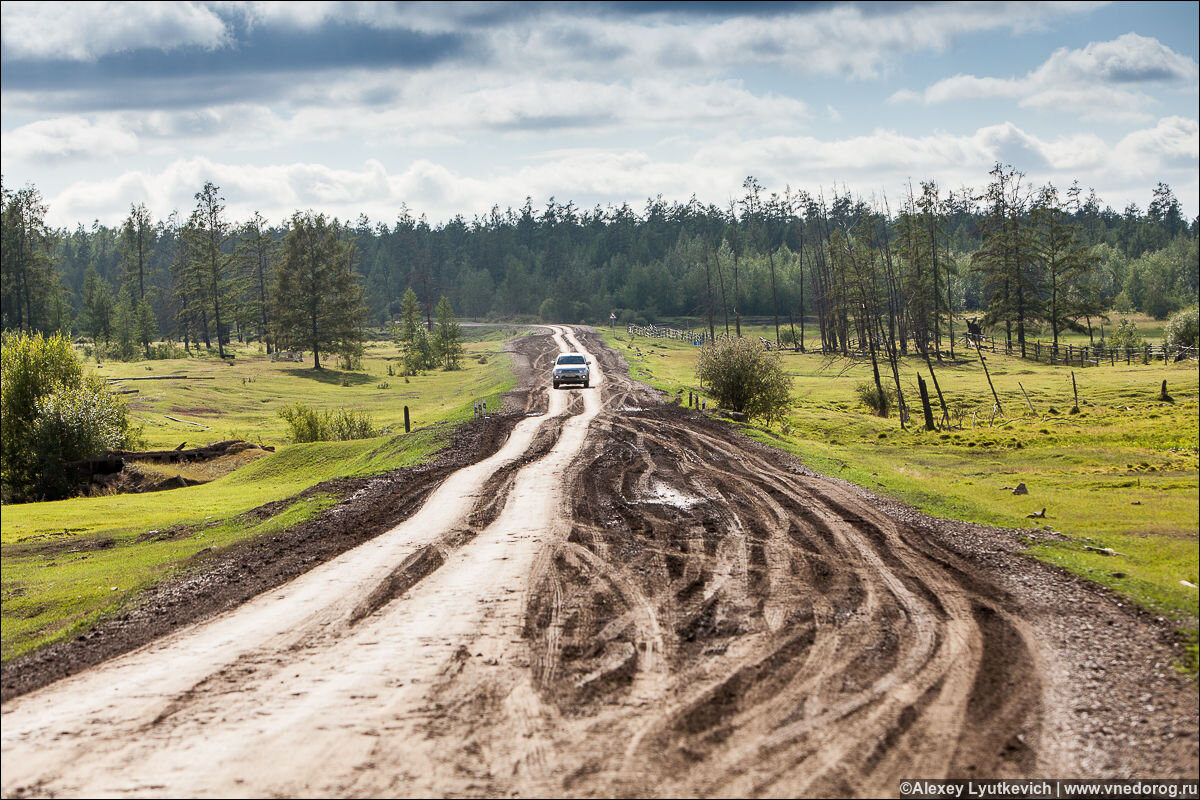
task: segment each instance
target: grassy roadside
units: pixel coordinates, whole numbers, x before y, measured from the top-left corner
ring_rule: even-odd
[[[503,342],[514,331],[468,328],[467,353],[461,370],[406,378],[387,374],[389,363],[397,373],[398,354],[389,342],[370,345],[361,371],[313,375],[310,366],[270,362],[264,355],[242,350],[230,365],[215,359],[198,358],[102,366],[107,373],[205,376],[214,380],[128,382],[140,389],[130,406],[144,423],[149,447],[172,447],[186,439],[194,444],[236,437],[277,445],[278,450],[210,483],[165,492],[117,495],[5,506],[0,531],[0,615],[4,621],[0,656],[5,661],[83,630],[102,617],[117,611],[146,589],[181,570],[192,569],[209,554],[254,537],[271,535],[318,515],[340,498],[320,493],[297,498],[306,488],[332,478],[372,475],[428,461],[448,442],[451,423],[471,418],[473,401],[487,397],[491,409],[499,408],[499,396],[515,384]],[[350,408],[371,413],[377,425],[400,431],[371,439],[286,445],[278,407],[298,400],[318,408]],[[240,516],[251,508],[294,498],[266,521]],[[403,435],[403,406],[408,405],[415,430]],[[207,425],[207,430],[166,420],[166,415]]]
[[[958,362],[934,368],[950,409],[964,413],[962,427],[944,431],[900,430],[898,419],[873,416],[859,400],[854,387],[871,379],[870,363],[786,352],[783,361],[794,378],[793,410],[786,423],[770,431],[746,425],[748,435],[792,453],[821,473],[841,477],[939,516],[1016,528],[1050,525],[1069,540],[1030,548],[1033,555],[1106,585],[1160,615],[1176,620],[1192,642],[1192,671],[1196,672],[1197,590],[1197,515],[1200,502],[1198,413],[1200,389],[1196,366],[1189,362],[1075,369],[1081,413],[1072,414],[1071,370],[998,355],[986,358],[1006,415],[989,426],[992,398],[976,356],[962,353]],[[674,396],[700,390],[693,373],[698,347],[678,342],[627,337],[623,331],[605,331],[607,341],[626,356],[634,376]],[[900,375],[909,402],[916,402],[916,372],[929,378],[925,363],[914,358],[905,361]],[[744,328],[744,335],[774,338],[774,329]],[[1173,402],[1159,401],[1159,387],[1165,378]],[[1023,481],[1029,494],[1013,495],[1012,488]],[[1045,518],[1028,518],[1045,508]]]

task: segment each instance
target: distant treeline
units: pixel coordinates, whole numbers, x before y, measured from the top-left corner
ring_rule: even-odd
[[[947,190],[923,181],[904,195],[870,202],[849,193],[771,192],[750,176],[740,197],[725,207],[650,199],[640,211],[626,205],[586,210],[552,200],[539,209],[527,198],[523,206],[433,225],[402,207],[391,222],[345,221],[302,212],[277,226],[258,215],[238,223],[227,218],[217,186],[205,185],[188,217],[175,212],[158,221],[145,205],[133,205],[123,225],[50,229],[45,223],[47,208],[36,188],[3,189],[3,327],[84,335],[127,357],[152,357],[157,340],[219,348],[230,339],[266,341],[269,347],[303,346],[313,337],[327,351],[341,354],[366,325],[385,325],[401,316],[403,294],[411,287],[430,328],[438,300],[445,295],[460,315],[573,322],[639,322],[680,315],[702,316],[714,332],[738,333],[744,315],[774,318],[780,339],[816,336],[827,349],[838,350],[851,340],[920,348],[952,341],[954,316],[970,315],[1017,345],[1036,335],[1055,338],[1068,329],[1102,335],[1101,317],[1107,309],[1144,311],[1158,318],[1197,302],[1199,221],[1187,222],[1169,186],[1158,184],[1145,211],[1132,204],[1119,213],[1079,187],[1033,186],[1015,169],[997,164],[984,191]],[[317,312],[329,314],[328,333],[314,333]]]

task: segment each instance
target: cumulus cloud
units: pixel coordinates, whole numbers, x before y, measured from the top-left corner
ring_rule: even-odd
[[[901,90],[890,97],[893,102],[909,102],[918,98],[929,104],[988,98],[1016,99],[1021,106],[1049,110],[1060,109],[1080,112],[1085,118],[1146,120],[1150,118],[1146,110],[1156,101],[1145,89],[1149,84],[1193,84],[1197,77],[1197,64],[1194,59],[1175,52],[1154,38],[1128,33],[1110,41],[1091,43],[1081,49],[1059,49],[1036,69],[1019,78],[980,77],[962,74],[943,79],[928,87],[919,95],[908,90]]]
[[[2,23],[2,40],[6,59],[39,59],[91,61],[105,55],[143,49],[168,50],[190,46],[211,50],[230,44],[230,33],[224,20],[212,9],[197,3],[88,2],[54,2],[50,3],[4,3],[0,12]]]
[[[80,181],[50,199],[52,223],[64,225],[95,217],[114,220],[130,202],[146,202],[158,215],[191,208],[195,191],[210,179],[222,188],[231,216],[240,220],[257,211],[279,222],[296,210],[313,209],[351,220],[363,212],[376,221],[391,221],[403,205],[435,222],[457,215],[485,214],[492,206],[518,206],[525,197],[570,199],[580,206],[628,203],[636,207],[655,195],[682,201],[694,193],[702,202],[722,204],[738,193],[744,176],[752,173],[773,191],[789,186],[814,192],[840,184],[869,197],[883,193],[899,199],[908,179],[934,179],[947,188],[982,187],[995,161],[1010,163],[1027,174],[1031,184],[1049,182],[1064,186],[1080,176],[1107,202],[1119,208],[1132,201],[1143,205],[1152,182],[1167,180],[1188,208],[1196,206],[1197,123],[1173,116],[1131,134],[1112,147],[1090,133],[1043,139],[1010,124],[983,127],[966,136],[939,132],[915,137],[884,129],[849,139],[821,139],[813,136],[721,137],[665,160],[637,148],[562,148],[541,153],[539,157],[497,166],[488,176],[473,175],[427,158],[417,158],[395,171],[372,159],[352,169],[305,162],[259,165],[198,158],[177,160],[158,172],[132,171],[113,181]],[[1093,185],[1086,174],[1106,177]]]
[[[69,116],[36,121],[19,127],[5,134],[1,148],[5,159],[40,161],[75,158],[104,159],[136,152],[138,148],[138,137],[128,130],[110,123],[98,123],[79,116]]]

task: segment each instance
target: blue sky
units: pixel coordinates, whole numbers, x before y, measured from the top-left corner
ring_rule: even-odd
[[[403,205],[435,222],[551,198],[585,207],[628,202],[638,209],[652,196],[726,205],[750,174],[772,190],[845,188],[870,200],[900,201],[908,181],[935,180],[946,189],[982,189],[997,159],[1025,172],[1031,185],[1079,183],[1113,208],[1147,204],[1158,181],[1170,184],[1191,218],[1200,205],[1198,3],[519,3],[393,4],[341,3],[5,3],[0,31],[0,154],[5,187],[36,184],[49,204],[52,225],[120,221],[133,203],[145,202],[156,217],[190,210],[205,180],[217,182],[237,220],[259,211],[274,222],[301,208],[390,223]]]

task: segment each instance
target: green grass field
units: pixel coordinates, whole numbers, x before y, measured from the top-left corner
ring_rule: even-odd
[[[5,506],[0,531],[3,636],[0,654],[5,661],[79,631],[136,599],[138,594],[171,575],[193,567],[208,554],[244,540],[282,530],[318,514],[338,498],[320,493],[293,502],[270,520],[249,522],[238,515],[265,503],[292,498],[321,481],[339,477],[371,475],[427,461],[446,443],[453,423],[471,418],[474,401],[487,398],[490,409],[500,409],[499,395],[514,385],[510,362],[501,346],[516,330],[468,327],[463,369],[406,378],[388,374],[388,364],[398,365],[398,353],[391,343],[369,344],[361,372],[329,369],[315,375],[310,364],[274,363],[250,348],[238,349],[231,365],[214,358],[102,364],[102,373],[115,377],[188,374],[213,380],[126,382],[140,392],[130,396],[132,413],[143,423],[148,447],[173,447],[185,440],[193,445],[229,438],[242,438],[277,446],[277,451],[207,484],[157,493],[124,494]],[[350,408],[371,413],[377,425],[390,428],[393,433],[358,441],[288,444],[277,408],[296,401],[320,408]],[[409,406],[414,432],[403,434],[403,406]],[[170,421],[167,416],[202,424],[205,428]],[[157,534],[169,530],[184,534],[161,539]]]
[[[395,431],[403,431],[403,407],[409,405],[414,425],[471,414],[471,399],[489,398],[494,408],[498,388],[511,376],[507,359],[499,352],[503,341],[522,329],[515,328],[466,327],[464,370],[449,372],[438,370],[407,378],[399,375],[401,360],[397,346],[389,341],[368,342],[360,371],[339,370],[333,358],[323,362],[324,370],[313,370],[311,362],[270,362],[260,345],[233,347],[235,358],[225,361],[211,356],[135,362],[106,361],[92,367],[108,379],[185,375],[191,380],[140,380],[115,383],[115,388],[138,390],[127,396],[133,417],[142,426],[147,448],[174,447],[184,441],[197,442],[236,438],[267,444],[284,443],[287,429],[277,410],[283,406],[299,401],[318,409],[345,409],[370,412],[377,426]]]
[[[1196,639],[1198,549],[1200,380],[1195,362],[1074,369],[1081,413],[1073,414],[1072,370],[999,355],[985,355],[1004,413],[991,420],[993,399],[976,355],[960,351],[956,364],[933,365],[956,424],[949,429],[927,432],[922,427],[915,376],[920,372],[935,392],[923,359],[906,358],[900,374],[907,401],[918,406],[908,430],[902,430],[897,416],[875,417],[858,398],[855,387],[871,380],[870,362],[785,351],[782,358],[794,381],[792,414],[772,430],[745,425],[747,434],[793,453],[821,473],[841,477],[939,516],[1016,528],[1048,526],[1069,536],[1068,541],[1033,546],[1034,555],[1106,585],[1160,614],[1172,616]],[[622,331],[604,331],[609,342],[628,359],[634,376],[686,401],[689,392],[701,392],[693,373],[698,347],[678,342],[629,337]],[[743,326],[743,335],[774,339],[774,327]],[[1173,402],[1159,401],[1161,381],[1166,379]],[[1024,481],[1028,495],[1014,495],[1011,490]],[[1120,555],[1104,555],[1085,548],[1110,548]],[[1045,519],[1028,518],[1045,508]]]

